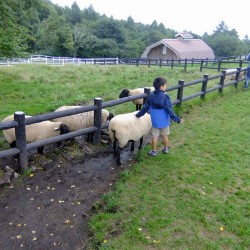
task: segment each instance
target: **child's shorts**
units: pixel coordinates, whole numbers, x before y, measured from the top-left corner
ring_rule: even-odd
[[[151,132],[152,136],[156,136],[163,135],[163,136],[168,135],[170,134],[169,127],[163,128],[153,128],[153,126]]]

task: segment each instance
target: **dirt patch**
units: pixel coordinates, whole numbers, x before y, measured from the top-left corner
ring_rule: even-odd
[[[111,145],[103,145],[96,147],[87,143],[79,142],[66,146],[61,149],[48,149],[43,156],[35,154],[30,157],[30,167],[34,172],[27,172],[25,177],[21,176],[14,182],[7,186],[0,188],[0,249],[42,249],[40,250],[49,249],[86,249],[91,236],[88,224],[90,217],[93,213],[93,206],[101,199],[102,195],[112,190],[115,183],[120,173],[125,169],[131,167],[134,162],[134,156],[136,152],[130,152],[129,145],[123,150],[121,156],[122,163],[121,167],[116,166]],[[7,159],[1,160],[0,168],[2,166],[14,164],[13,160]],[[144,145],[149,142],[145,140]]]

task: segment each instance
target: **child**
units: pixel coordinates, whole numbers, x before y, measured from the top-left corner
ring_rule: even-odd
[[[144,115],[148,111],[150,110],[150,114],[152,123],[152,137],[151,141],[152,145],[152,150],[148,154],[152,156],[157,156],[157,146],[158,136],[161,135],[164,148],[162,150],[163,153],[166,154],[168,153],[168,139],[170,122],[170,118],[174,120],[174,121],[181,124],[184,120],[180,118],[176,115],[172,109],[172,106],[170,98],[165,92],[167,82],[165,78],[158,77],[153,80],[153,85],[155,89],[148,97],[146,102],[143,107],[136,115],[138,118]]]

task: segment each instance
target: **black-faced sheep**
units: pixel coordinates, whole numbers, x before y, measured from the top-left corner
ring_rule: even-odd
[[[138,118],[134,115],[139,112],[136,111],[135,112],[117,115],[110,121],[108,129],[109,131],[109,135],[113,145],[114,155],[116,158],[116,163],[117,165],[121,165],[120,156],[120,150],[124,147],[126,146],[129,141],[133,141],[132,142],[130,150],[133,151],[134,149],[134,142],[140,140],[139,149],[141,149],[143,141],[143,137],[147,135],[149,132],[152,126],[150,115],[147,112],[143,117],[139,118]],[[117,148],[117,144],[118,142],[118,146]]]
[[[135,95],[143,94],[144,92],[144,88],[137,88],[135,89],[123,89],[119,96],[119,98],[122,98]],[[135,100],[133,102],[136,106],[136,110],[140,110],[143,104],[143,98]],[[149,87],[150,89],[150,91],[154,91],[154,87]]]
[[[31,124],[26,126],[26,142],[29,143],[34,142],[64,134],[69,132],[69,128],[64,124],[62,122],[42,121],[42,122]],[[17,147],[16,146],[16,141],[15,130],[16,129],[13,128],[9,129],[3,130],[3,134],[6,140],[9,144],[11,148]],[[9,115],[9,116],[3,119],[2,122],[15,120],[14,119],[14,115]],[[44,146],[37,148],[37,153],[43,154],[43,152]],[[32,117],[27,115],[24,117],[27,118]]]
[[[236,72],[235,73],[228,75],[225,76],[224,83],[228,82],[226,81],[231,81],[235,80],[237,70],[235,69],[228,69],[227,68],[226,73],[232,72]],[[239,80],[243,79],[246,75],[246,71],[241,71],[239,75]]]
[[[82,113],[81,113],[63,117],[53,119],[53,121],[58,121],[62,122],[68,126],[70,130],[71,131],[75,131],[93,126],[94,126],[94,111],[90,111]],[[102,110],[102,123],[109,121],[113,118],[113,114],[108,111],[109,110],[103,109]],[[77,108],[81,108],[81,106],[63,106],[55,110],[55,112],[73,109]],[[93,140],[93,133],[89,134],[88,135],[87,141],[89,141]]]

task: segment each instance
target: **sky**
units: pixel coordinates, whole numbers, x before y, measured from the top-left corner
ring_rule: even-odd
[[[201,36],[206,32],[211,35],[218,25],[223,21],[225,22],[229,30],[234,29],[238,32],[240,39],[244,39],[246,33],[250,39],[249,16],[249,0],[242,0],[238,3],[237,1],[233,3],[226,0],[212,0],[208,1],[196,0],[157,0],[153,1],[133,0],[51,0],[52,3],[57,4],[63,7],[66,6],[70,7],[75,1],[81,10],[92,5],[95,11],[102,15],[103,14],[118,20],[126,20],[130,15],[135,22],[140,22],[144,24],[150,24],[155,20],[158,24],[163,23],[165,27],[175,30],[178,32],[189,31]]]

